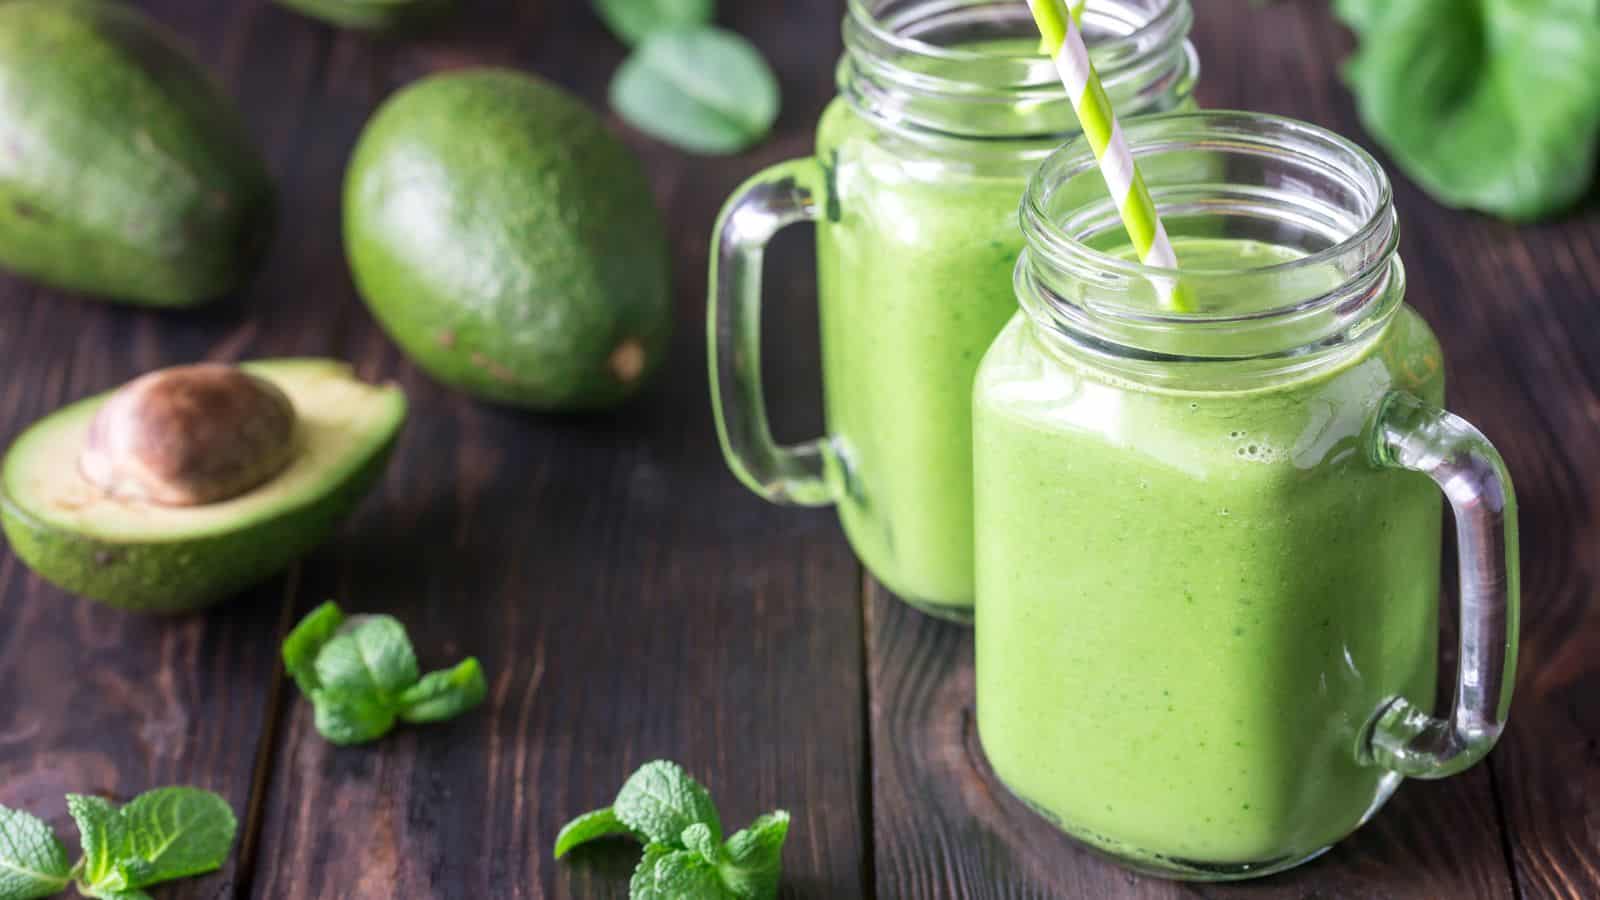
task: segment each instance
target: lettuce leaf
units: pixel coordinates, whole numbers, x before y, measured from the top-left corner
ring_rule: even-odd
[[[1363,124],[1409,176],[1445,205],[1480,210],[1513,220],[1532,220],[1562,211],[1582,197],[1594,179],[1600,132],[1600,0],[1335,0],[1334,12],[1358,34],[1359,50],[1345,65],[1344,76],[1356,96]]]

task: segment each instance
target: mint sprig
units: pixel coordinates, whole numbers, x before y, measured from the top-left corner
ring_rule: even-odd
[[[285,667],[304,695],[314,704],[316,730],[332,743],[343,745],[364,743],[385,736],[397,722],[428,723],[454,718],[484,702],[488,688],[477,659],[469,658],[452,668],[422,675],[411,643],[403,625],[390,615],[345,616],[336,604],[329,601],[308,614],[286,638],[281,649]]]
[[[720,818],[708,791],[674,762],[659,760],[645,764],[625,782],[612,806],[583,814],[563,827],[556,840],[555,854],[558,859],[585,842],[615,835],[631,835],[646,845],[644,853],[630,881],[630,900],[677,900],[688,896],[708,900],[770,900],[776,896],[781,870],[781,854],[790,819],[782,809],[763,816],[723,842]]]
[[[69,867],[64,847],[46,823],[25,812],[0,807],[0,900],[38,900],[58,894],[74,881],[81,896],[106,900],[149,900],[145,887],[219,869],[226,859],[238,828],[231,806],[217,794],[196,788],[170,787],[146,792],[120,808],[103,798],[72,794],[67,796],[68,811],[79,828],[83,857]]]
[[[0,898],[7,900],[37,900],[63,891],[71,879],[71,869],[65,849],[46,823],[25,812],[0,807]]]

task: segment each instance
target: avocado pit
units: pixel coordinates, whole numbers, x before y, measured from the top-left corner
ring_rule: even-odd
[[[110,496],[168,506],[180,507],[206,505],[235,498],[277,476],[295,456],[296,412],[288,396],[272,382],[231,366],[219,364],[200,364],[157,370],[132,381],[114,392],[92,419],[77,466],[83,477]]]

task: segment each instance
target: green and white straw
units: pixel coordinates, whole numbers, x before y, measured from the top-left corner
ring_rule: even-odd
[[[1143,264],[1165,268],[1177,268],[1177,258],[1144,179],[1138,169],[1100,79],[1093,66],[1078,23],[1085,0],[1080,0],[1069,7],[1061,0],[1027,0],[1043,39],[1042,48],[1053,60],[1123,222]],[[1182,284],[1163,280],[1157,284],[1164,304],[1172,311],[1192,311],[1192,300]]]

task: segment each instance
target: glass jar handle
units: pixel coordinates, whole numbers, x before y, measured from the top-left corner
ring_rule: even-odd
[[[1362,745],[1365,761],[1413,778],[1439,778],[1461,772],[1479,761],[1494,746],[1504,727],[1511,700],[1517,660],[1520,585],[1516,504],[1511,480],[1499,453],[1478,430],[1461,418],[1404,393],[1392,393],[1384,400],[1374,433],[1373,455],[1379,465],[1425,473],[1441,488],[1453,510],[1458,542],[1460,627],[1458,672],[1450,719],[1435,718],[1402,697],[1391,699],[1377,714]]]
[[[763,259],[767,244],[776,233],[788,225],[821,219],[819,198],[827,193],[824,172],[815,159],[798,159],[775,165],[750,178],[728,199],[719,216],[713,237],[707,316],[707,335],[712,403],[721,445],[728,465],[741,482],[768,501],[787,505],[822,506],[833,502],[837,458],[826,437],[791,446],[779,446],[771,435],[761,380],[760,351],[760,314]]]

